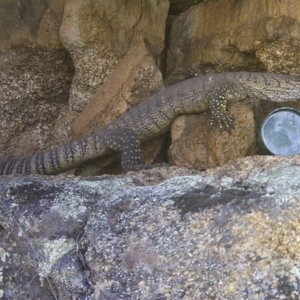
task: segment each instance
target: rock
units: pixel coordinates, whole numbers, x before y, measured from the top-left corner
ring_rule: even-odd
[[[50,48],[61,48],[62,44],[59,35],[59,31],[62,19],[62,14],[58,21],[57,16],[51,8],[49,8],[44,11],[42,19],[41,18],[39,29],[37,33],[37,41],[38,45],[43,47]],[[55,5],[56,4],[59,4],[61,7],[60,11],[62,12],[63,10],[64,2],[62,1],[56,1]]]
[[[63,14],[64,1],[49,0],[45,1],[27,1],[5,0],[0,2],[0,88],[1,132],[0,157],[1,161],[15,157],[27,156],[50,147],[54,122],[63,107],[67,104],[71,82],[74,71],[70,57],[60,41],[59,30]]]
[[[238,160],[225,166],[203,172],[198,172],[182,168],[162,168],[139,172],[132,172],[124,176],[106,176],[83,179],[59,175],[55,177],[21,176],[8,176],[0,178],[0,237],[0,296],[4,299],[51,299],[52,293],[44,275],[46,274],[58,299],[209,299],[244,299],[246,294],[248,299],[297,299],[299,288],[299,258],[300,236],[299,215],[299,186],[300,158],[296,156],[292,158],[269,156],[254,156]],[[7,212],[7,207],[19,223],[19,228]]]
[[[172,15],[177,15],[187,10],[192,6],[203,1],[204,0],[170,0],[170,8],[169,13]]]
[[[205,1],[193,6],[187,11],[183,13],[173,22],[170,34],[167,64],[167,74],[171,77],[185,76],[185,78],[205,73],[235,70],[270,71],[289,73],[300,73],[299,65],[295,62],[299,60],[299,49],[300,5],[299,1],[284,2],[277,0],[270,2],[262,2],[258,0],[249,2],[245,1],[239,2],[234,0],[218,1]]]
[[[234,103],[229,106],[229,111],[235,116],[235,127],[230,134],[224,130],[222,132],[216,124],[212,129],[210,124],[211,120],[210,114],[190,115],[184,115],[179,117],[172,123],[171,132],[172,144],[169,150],[168,154],[172,165],[191,168],[201,170],[223,165],[232,160],[254,154],[256,146],[256,128],[253,113],[251,108],[248,104]]]
[[[256,56],[266,65],[269,72],[282,73],[283,71],[286,73],[299,74],[298,62],[300,58],[299,49],[298,36],[295,40],[293,37],[290,41],[283,41],[281,42],[274,38],[273,43],[265,45],[261,45],[261,42],[259,42],[261,46],[259,48],[256,52]],[[282,20],[282,23],[274,25],[280,30],[285,28],[286,31],[289,31],[290,27],[283,26],[287,20]],[[300,28],[299,22],[295,27],[297,28],[292,28],[292,31],[298,31]],[[273,32],[273,37],[277,32]]]
[[[49,49],[61,49],[62,45],[59,38],[59,30],[62,19],[65,1],[50,0],[44,1],[35,1],[31,0],[27,2],[15,0],[3,0],[0,4],[0,24],[1,28],[0,37],[0,51],[3,52],[12,48],[13,47],[35,47],[40,46]]]
[[[53,128],[55,120],[62,107],[67,105],[69,90],[73,73],[72,63],[68,54],[65,50],[59,49],[55,50],[39,49],[18,48],[4,52],[0,57],[0,79],[1,95],[0,100],[1,120],[0,124],[1,130],[0,159],[1,161],[12,158],[30,155],[50,147]]]

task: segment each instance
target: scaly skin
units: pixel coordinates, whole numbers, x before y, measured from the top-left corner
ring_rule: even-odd
[[[138,166],[140,158],[140,142],[159,136],[168,130],[172,121],[179,115],[201,113],[211,109],[213,122],[217,122],[220,127],[230,132],[233,125],[233,116],[227,112],[227,103],[239,101],[249,98],[256,98],[278,102],[296,100],[300,98],[300,76],[263,73],[239,72],[211,74],[190,79],[176,84],[155,94],[127,112],[109,126],[93,134],[61,147],[26,158],[8,161],[0,164],[0,174],[20,173],[25,174],[57,174],[76,167],[90,160],[107,155],[113,151],[122,152],[122,166],[125,171],[133,170]]]

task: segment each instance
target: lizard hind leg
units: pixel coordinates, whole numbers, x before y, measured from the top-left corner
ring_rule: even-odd
[[[116,128],[111,130],[106,131],[105,140],[107,147],[115,151],[122,153],[121,158],[121,163],[123,170],[127,172],[133,170],[135,170],[140,163],[141,152],[140,149],[140,141],[132,131],[128,129],[124,128]]]

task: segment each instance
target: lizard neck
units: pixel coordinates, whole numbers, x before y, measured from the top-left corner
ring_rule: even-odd
[[[241,82],[249,91],[249,96],[250,96],[264,100],[270,100],[278,102],[290,101],[294,101],[300,98],[300,76],[288,75],[283,74],[263,73],[247,73],[245,72],[241,78]]]

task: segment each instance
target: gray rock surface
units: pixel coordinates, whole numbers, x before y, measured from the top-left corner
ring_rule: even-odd
[[[1,118],[0,125],[1,130],[0,135],[1,140],[0,149],[0,161],[16,157],[31,155],[39,151],[50,148],[53,144],[53,133],[55,119],[67,105],[71,83],[74,73],[74,68],[69,53],[64,49],[59,36],[59,32],[63,16],[64,6],[64,0],[27,1],[9,0],[2,0],[0,4],[0,103]]]
[[[46,274],[58,299],[263,299],[299,299],[300,261],[299,247],[300,243],[300,191],[299,186],[300,158],[258,157],[253,156],[239,160],[220,168],[200,172],[172,167],[155,169],[119,176],[104,176],[84,179],[71,176],[41,177],[20,177],[16,176],[2,177],[0,183],[1,206],[0,214],[0,299],[55,299],[45,276]],[[19,224],[19,228],[5,209],[8,208]]]
[[[0,126],[1,130],[0,135],[1,140],[0,149],[0,161],[23,156],[31,155],[39,151],[49,148],[52,143],[51,138],[55,120],[63,107],[67,106],[70,85],[74,71],[71,60],[67,52],[61,49],[48,50],[48,49],[29,48],[19,47],[0,54],[0,107],[1,115]]]

